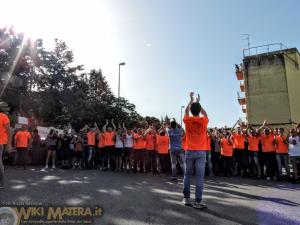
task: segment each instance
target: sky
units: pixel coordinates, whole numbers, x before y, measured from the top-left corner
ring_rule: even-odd
[[[280,42],[289,47],[300,47],[299,11],[300,7],[300,0],[250,0],[122,0],[9,0],[0,0],[1,11],[0,16],[0,27],[14,25],[17,31],[22,31],[27,36],[33,38],[42,38],[46,47],[51,48],[54,42],[54,38],[64,40],[75,54],[75,60],[80,64],[84,64],[87,72],[93,68],[102,70],[113,91],[117,96],[118,82],[118,64],[123,61],[127,64],[121,68],[121,95],[136,105],[137,111],[144,116],[148,115],[160,118],[166,115],[180,120],[181,107],[189,102],[189,92],[193,91],[201,95],[201,104],[206,110],[210,119],[210,126],[232,126],[239,117],[245,117],[237,101],[237,92],[240,86],[235,76],[234,63],[241,63],[243,58],[242,49],[247,48],[247,43],[240,34],[250,33],[250,42],[251,46]]]

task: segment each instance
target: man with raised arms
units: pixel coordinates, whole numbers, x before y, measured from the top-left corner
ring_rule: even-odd
[[[186,140],[187,148],[185,156],[185,161],[186,165],[184,179],[184,188],[183,192],[184,196],[183,203],[188,206],[193,206],[194,208],[201,209],[206,208],[206,205],[202,201],[203,188],[205,168],[206,158],[206,135],[208,122],[209,122],[206,111],[202,107],[200,104],[200,98],[199,93],[195,103],[194,100],[194,94],[192,91],[190,94],[190,101],[185,110],[185,115],[183,120],[185,124],[186,132]],[[190,183],[194,168],[195,165],[196,183],[195,201],[193,205],[190,199]],[[188,115],[191,111],[192,116]]]

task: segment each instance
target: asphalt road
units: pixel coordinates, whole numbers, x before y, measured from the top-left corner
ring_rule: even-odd
[[[182,205],[182,182],[175,184],[170,182],[168,176],[153,176],[142,174],[134,174],[80,170],[42,170],[38,167],[29,168],[25,171],[21,169],[16,170],[8,166],[5,172],[6,180],[5,189],[0,190],[0,203],[10,201],[21,202],[34,202],[49,205],[60,205],[89,206],[98,205],[103,208],[103,216],[95,220],[95,224],[168,224],[172,225],[179,224],[268,224],[300,224],[300,185],[283,182],[276,182],[243,178],[228,178],[218,177],[206,178],[204,199],[208,206],[207,210],[198,210]]]

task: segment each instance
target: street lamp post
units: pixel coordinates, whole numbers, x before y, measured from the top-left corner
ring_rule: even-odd
[[[185,106],[181,106],[181,119],[180,117],[181,124],[181,128],[182,126],[182,113],[183,115],[182,111]]]
[[[121,66],[125,66],[125,62],[121,62],[123,63],[119,63],[119,73],[118,86],[118,100],[119,102],[120,94],[120,68]]]

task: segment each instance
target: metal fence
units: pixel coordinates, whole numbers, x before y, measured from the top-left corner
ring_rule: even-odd
[[[266,53],[277,51],[289,49],[284,44],[280,43],[273,43],[271,44],[264,45],[252,47],[245,49],[243,49],[243,56],[245,57],[255,55]]]

